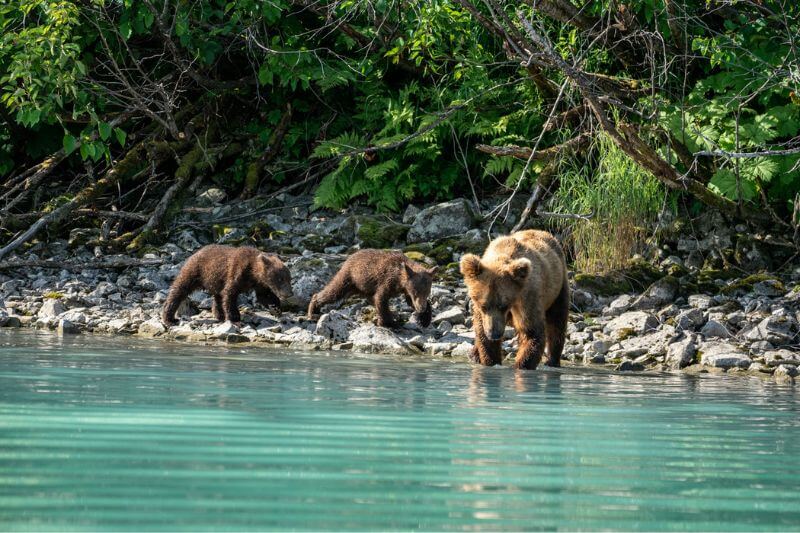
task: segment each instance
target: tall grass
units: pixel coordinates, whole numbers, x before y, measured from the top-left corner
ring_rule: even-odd
[[[593,213],[593,218],[589,220],[570,221],[568,244],[574,255],[574,265],[577,270],[593,273],[601,273],[625,266],[633,255],[641,250],[651,227],[663,205],[666,193],[665,189],[651,174],[640,167],[618,148],[608,136],[601,133],[596,139],[589,153],[596,162],[593,166],[586,161],[575,160],[564,165],[560,177],[560,186],[551,203],[555,211],[575,213]]]

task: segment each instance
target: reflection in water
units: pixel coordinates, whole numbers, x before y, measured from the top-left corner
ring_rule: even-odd
[[[0,521],[5,529],[459,529],[482,530],[515,529],[796,529],[800,521],[796,500],[800,484],[800,423],[797,389],[757,379],[658,375],[622,375],[575,368],[522,371],[418,360],[322,353],[313,354],[133,341],[122,347],[119,340],[1,332],[0,345]]]

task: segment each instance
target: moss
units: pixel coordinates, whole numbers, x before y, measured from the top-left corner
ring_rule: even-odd
[[[324,249],[334,244],[334,239],[332,235],[324,235],[310,234],[301,238],[297,243],[298,247],[304,250],[309,250],[313,252],[323,252]]]
[[[357,220],[357,228],[356,235],[363,248],[390,248],[397,242],[404,241],[408,232],[409,226],[397,223],[390,220],[371,217],[359,217]]]
[[[666,275],[649,263],[643,260],[637,260],[631,262],[626,268],[612,271],[604,274],[594,274],[580,273],[574,276],[575,286],[601,296],[612,296],[624,293],[642,291]]]
[[[64,298],[64,294],[60,292],[56,291],[48,291],[43,294],[44,298],[49,299],[53,299],[57,300],[62,299]]]
[[[408,251],[403,253],[410,259],[414,261],[422,263],[426,263],[428,260],[427,256],[421,252],[415,251]]]
[[[618,341],[622,341],[636,336],[636,331],[632,328],[622,328],[617,331],[617,337],[616,337]]]
[[[730,295],[740,292],[750,292],[753,290],[753,286],[757,283],[769,280],[773,280],[780,284],[781,282],[773,276],[762,273],[754,274],[733,282],[722,288],[720,292],[721,294]],[[783,289],[782,283],[780,288]]]

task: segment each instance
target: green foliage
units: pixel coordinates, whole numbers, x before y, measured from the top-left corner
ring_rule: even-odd
[[[605,272],[625,267],[647,236],[647,225],[654,221],[664,204],[666,192],[663,186],[650,174],[642,169],[613,143],[606,134],[601,134],[590,151],[597,162],[597,169],[590,170],[580,161],[572,161],[564,165],[561,174],[561,185],[554,200],[555,209],[562,212],[591,215],[591,220],[575,223],[571,238],[577,268],[587,272]]]

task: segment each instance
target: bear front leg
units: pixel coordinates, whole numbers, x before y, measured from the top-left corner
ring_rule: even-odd
[[[515,361],[515,368],[532,370],[536,368],[541,361],[544,344],[544,332],[540,323],[538,327],[534,327],[527,330],[522,330],[518,331],[519,345]]]
[[[376,322],[378,326],[390,328],[395,325],[395,321],[390,311],[389,306],[390,295],[385,291],[378,290],[374,297],[374,305],[377,315]]]
[[[221,295],[217,294],[213,295],[212,312],[216,320],[221,322],[225,321],[224,307]]]
[[[265,307],[280,307],[280,299],[270,289],[264,288],[255,288],[256,298],[258,303]]]
[[[222,307],[227,321],[234,323],[240,322],[241,318],[238,306],[238,291],[231,287],[225,287],[222,296]]]
[[[485,333],[483,326],[483,318],[481,312],[473,304],[473,329],[475,333],[475,343],[472,351],[470,355],[470,360],[475,363],[479,363],[485,366],[501,365],[502,361],[502,340],[491,340]]]
[[[179,323],[175,315],[183,300],[187,297],[194,291],[195,287],[191,273],[183,271],[181,271],[174,281],[170,289],[162,310],[162,323],[169,325],[173,325]]]
[[[312,296],[307,311],[307,318],[312,319],[314,314],[323,306],[344,298],[353,292],[353,285],[348,272],[344,269],[340,269],[322,290]]]

